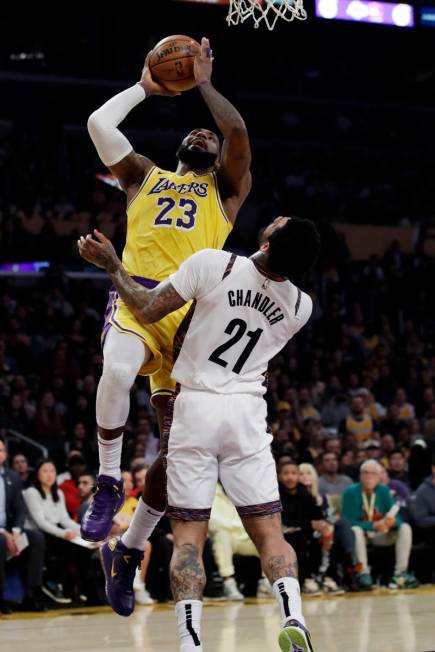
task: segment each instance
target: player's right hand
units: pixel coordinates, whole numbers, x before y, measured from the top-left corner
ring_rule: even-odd
[[[179,92],[170,91],[160,84],[153,79],[149,66],[149,61],[150,53],[148,53],[145,62],[140,81],[138,83],[142,86],[145,91],[147,97],[152,95],[171,96],[177,96],[182,94]]]
[[[77,243],[80,255],[89,262],[90,262],[104,269],[109,273],[114,272],[122,264],[118,258],[112,243],[100,232],[96,229],[94,229],[93,233],[96,239],[95,241],[90,233],[86,237],[81,236]]]

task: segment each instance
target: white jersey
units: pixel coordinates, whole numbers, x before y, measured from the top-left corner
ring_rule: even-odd
[[[183,387],[225,394],[244,393],[262,395],[266,392],[265,379],[268,363],[307,322],[312,312],[312,299],[288,280],[274,281],[260,272],[251,259],[212,249],[206,249],[196,253],[183,262],[178,271],[170,276],[170,281],[177,292],[185,301],[196,299],[193,315],[171,376]]]

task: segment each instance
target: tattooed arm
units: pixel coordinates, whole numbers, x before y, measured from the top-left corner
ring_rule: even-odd
[[[119,294],[128,307],[140,322],[144,324],[151,323],[158,321],[168,314],[184,305],[186,301],[176,292],[169,280],[160,283],[155,289],[148,290],[132,279],[126,272],[111,243],[102,233],[95,229],[94,234],[97,240],[93,239],[91,235],[83,236],[78,240],[78,247],[81,256],[93,264],[106,270]]]
[[[251,152],[248,132],[243,119],[235,107],[221,94],[213,87],[211,80],[213,58],[208,39],[202,38],[201,46],[196,55],[194,65],[194,71],[199,90],[213,117],[224,139],[218,172],[219,185],[225,209],[230,220],[234,223],[239,209],[249,193],[252,181],[250,172]]]

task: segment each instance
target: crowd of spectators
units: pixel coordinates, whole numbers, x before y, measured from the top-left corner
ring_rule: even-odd
[[[286,536],[298,552],[303,591],[314,594],[372,587],[376,582],[398,587],[433,581],[435,534],[435,413],[434,289],[431,280],[434,261],[419,254],[406,256],[394,246],[381,258],[357,264],[345,257],[324,261],[305,283],[315,302],[311,323],[270,363],[267,400],[283,506],[283,525]],[[60,604],[104,602],[103,579],[96,549],[79,545],[79,523],[90,497],[98,468],[94,401],[102,363],[99,336],[108,288],[101,280],[69,278],[57,270],[36,279],[3,278],[0,294],[0,436],[7,446],[0,444],[0,476],[6,491],[0,494],[0,588],[3,593],[1,609],[6,612],[15,570],[21,570],[24,587],[21,597],[24,607],[42,608],[47,599]],[[267,595],[267,585],[253,551],[221,494],[217,499],[214,524],[206,551],[209,595],[222,593],[232,600],[247,594]],[[113,524],[113,535],[128,527],[149,466],[157,455],[159,444],[156,418],[149,402],[148,380],[139,377],[131,393],[131,411],[124,438],[123,464],[127,501]],[[142,604],[171,599],[167,566],[171,555],[170,523],[163,519],[150,541],[135,581],[137,600]],[[44,454],[29,441],[20,439],[18,432],[44,448]]]

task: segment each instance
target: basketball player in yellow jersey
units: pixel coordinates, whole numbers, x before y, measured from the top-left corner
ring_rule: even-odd
[[[243,119],[235,108],[212,86],[211,79],[213,58],[208,39],[203,38],[195,57],[194,71],[199,91],[210,110],[224,141],[221,149],[218,136],[208,129],[196,128],[186,136],[177,151],[178,165],[175,172],[161,169],[146,157],[135,152],[127,139],[117,127],[135,106],[151,95],[176,95],[152,80],[147,57],[140,81],[132,87],[115,96],[89,117],[88,130],[101,159],[117,178],[126,194],[127,204],[127,236],[122,262],[128,273],[146,287],[151,288],[177,270],[181,263],[196,251],[206,248],[222,248],[251,186],[250,164],[251,156],[248,134]],[[173,341],[188,310],[184,308],[155,324],[144,326],[138,322],[115,291],[111,291],[103,333],[104,366],[97,393],[96,410],[100,463],[96,492],[82,523],[81,530],[83,538],[93,541],[104,540],[109,533],[113,517],[123,504],[123,492],[120,469],[123,432],[129,411],[129,392],[138,373],[151,376],[152,400],[158,414],[160,430],[168,401],[174,390],[174,383],[171,378]],[[129,529],[124,535],[126,546],[135,547],[136,533],[149,536],[166,508],[165,476],[162,459],[158,459],[148,471],[143,495]]]

